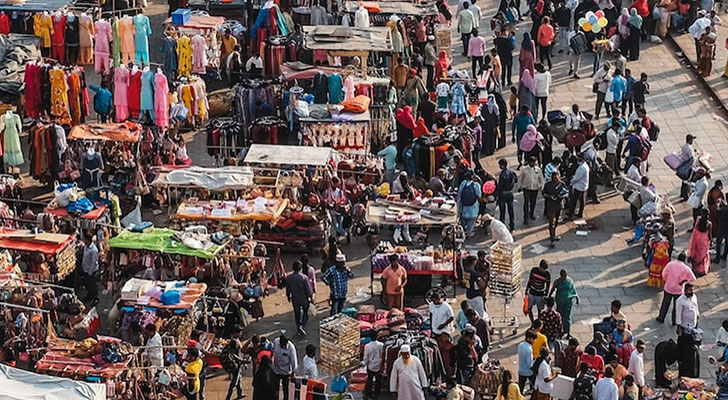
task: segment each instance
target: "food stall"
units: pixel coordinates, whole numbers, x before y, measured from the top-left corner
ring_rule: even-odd
[[[397,253],[400,264],[408,271],[408,282],[404,289],[406,295],[424,294],[432,287],[432,276],[456,277],[457,249],[451,244],[456,242],[455,238],[448,239],[444,236],[442,242],[436,246],[427,246],[423,249],[409,249],[404,246],[395,246],[387,241],[378,241],[371,256],[370,288],[373,294],[373,284],[375,274],[381,274],[389,264],[389,255]],[[381,226],[406,225],[427,229],[437,226],[447,227],[443,231],[443,235],[456,235],[457,217],[457,204],[452,200],[447,200],[443,198],[435,198],[418,202],[407,202],[394,199],[380,199],[367,202],[365,217],[368,225]],[[426,244],[426,233],[422,244]]]

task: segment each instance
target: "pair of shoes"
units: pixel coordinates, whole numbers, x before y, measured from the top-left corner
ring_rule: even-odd
[[[529,218],[532,220],[535,220],[533,221],[537,220],[537,217],[533,215],[532,214]]]
[[[551,248],[555,248],[555,243],[553,242],[551,242],[549,246]]]
[[[593,202],[593,204],[601,204],[601,201],[597,199],[594,199]]]
[[[302,326],[298,327],[298,332],[297,332],[299,336],[306,336],[306,333]]]
[[[526,226],[528,226],[529,222],[528,223],[528,218],[524,218],[523,224]]]

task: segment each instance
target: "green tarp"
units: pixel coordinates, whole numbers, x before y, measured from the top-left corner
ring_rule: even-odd
[[[119,235],[109,240],[110,247],[115,248],[154,251],[163,253],[183,255],[209,259],[213,258],[223,247],[215,244],[206,250],[199,250],[191,248],[171,238],[177,231],[161,228],[156,228],[146,233],[132,232],[128,230],[121,231]]]

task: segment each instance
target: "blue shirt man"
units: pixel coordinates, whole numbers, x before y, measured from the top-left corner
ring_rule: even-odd
[[[610,87],[614,95],[614,103],[621,102],[627,88],[627,82],[625,78],[621,74],[621,70],[616,70],[613,77],[611,82]]]
[[[533,361],[533,355],[532,344],[536,337],[536,334],[531,330],[527,330],[526,332],[524,341],[518,345],[518,362],[519,386],[523,392],[526,380],[530,381],[533,387],[533,373],[532,369]]]

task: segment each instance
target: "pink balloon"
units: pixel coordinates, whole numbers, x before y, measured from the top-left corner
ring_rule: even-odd
[[[595,12],[595,15],[599,18],[605,17],[603,16],[605,15],[604,12],[602,10],[599,10]]]

